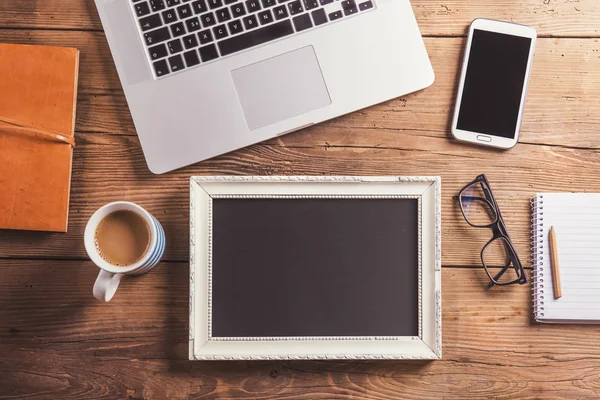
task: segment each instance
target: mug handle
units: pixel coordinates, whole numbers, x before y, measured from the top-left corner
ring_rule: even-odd
[[[119,285],[121,279],[123,275],[118,273],[116,274],[101,269],[93,287],[93,294],[98,300],[106,302],[110,301],[114,295]]]

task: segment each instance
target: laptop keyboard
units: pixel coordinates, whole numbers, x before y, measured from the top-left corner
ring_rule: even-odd
[[[144,41],[148,49],[148,54],[156,79],[210,62],[232,54],[307,30],[325,26],[330,23],[363,13],[374,8],[374,0],[131,0]]]

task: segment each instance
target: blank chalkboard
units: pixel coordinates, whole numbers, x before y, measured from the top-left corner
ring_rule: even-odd
[[[418,200],[402,198],[217,198],[213,200],[212,243],[212,337],[317,337],[418,336],[418,296],[419,234]]]

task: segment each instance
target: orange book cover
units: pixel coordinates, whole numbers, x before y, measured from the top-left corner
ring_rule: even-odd
[[[79,59],[78,49],[34,45],[0,44],[0,229],[14,229],[63,232],[67,232],[73,147]]]

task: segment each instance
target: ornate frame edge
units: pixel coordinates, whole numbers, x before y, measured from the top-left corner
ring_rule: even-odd
[[[378,360],[439,360],[442,356],[442,340],[441,268],[441,178],[436,176],[294,176],[198,176],[190,178],[190,308],[189,312],[190,324],[189,333],[190,349],[189,360]],[[194,250],[195,232],[195,207],[193,203],[195,190],[202,189],[201,182],[349,182],[382,182],[431,183],[435,190],[435,259],[434,263],[435,289],[435,334],[436,338],[435,349],[430,349],[432,354],[410,354],[406,355],[396,354],[307,354],[293,355],[289,354],[275,355],[228,356],[208,355],[196,355],[193,349],[194,339],[193,312],[195,268]],[[421,317],[421,294],[419,294],[419,335],[420,337],[422,324]],[[421,275],[422,261],[419,259],[419,289],[421,291],[422,280]],[[407,198],[416,198],[420,201],[422,196],[407,196]],[[211,338],[209,334],[210,341],[220,341],[219,338]],[[393,338],[380,337],[381,340],[392,340]],[[264,338],[261,340],[279,340],[276,338]],[[419,253],[421,252],[421,231],[419,237],[420,248]],[[419,219],[421,219],[421,210],[419,205]],[[235,195],[222,197],[237,197]],[[236,338],[237,341],[244,338]]]
[[[195,225],[196,222],[195,207],[196,190],[200,189],[199,185],[192,176],[190,179],[190,209],[189,224],[190,228],[189,241],[189,267],[190,271],[189,282],[189,321],[189,330],[188,334],[189,348],[189,359],[192,360],[196,359],[194,353],[195,331],[195,320],[194,313],[195,309],[194,305],[195,297]]]
[[[405,182],[409,183],[428,182],[435,183],[439,182],[440,178],[436,176],[308,176],[310,175],[302,176],[229,176],[213,175],[211,176],[192,176],[191,179],[199,184],[207,182],[397,182]]]
[[[258,361],[271,360],[436,360],[440,359],[432,350],[430,355],[422,354],[406,355],[396,354],[338,354],[324,355],[314,354],[292,355],[265,355],[243,356],[226,356],[204,355],[195,356],[193,360],[213,361],[254,360]]]
[[[435,185],[435,195],[436,199],[435,204],[435,289],[435,329],[436,337],[434,353],[441,359],[442,355],[442,285],[441,281],[442,269],[442,220],[441,216],[442,212],[442,206],[441,201],[442,197],[441,186],[441,177],[437,177],[432,185]]]

